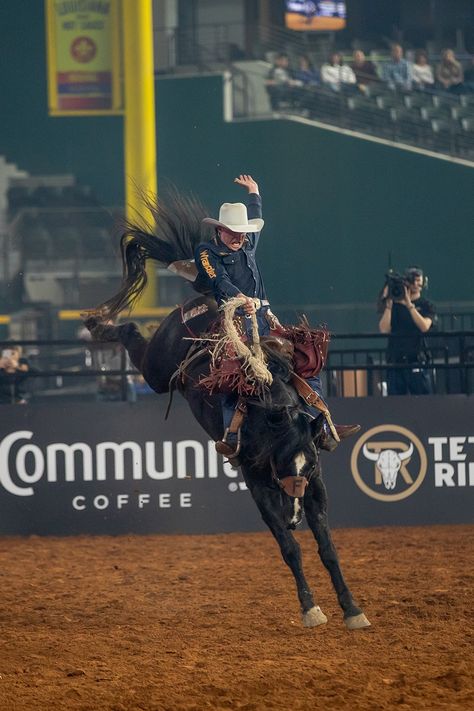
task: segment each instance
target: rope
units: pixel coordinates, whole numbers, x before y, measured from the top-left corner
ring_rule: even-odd
[[[235,325],[234,320],[235,311],[247,302],[245,297],[233,297],[226,302],[221,308],[224,314],[223,322],[225,335],[219,341],[213,353],[213,362],[217,359],[219,355],[225,356],[225,348],[230,344],[233,348],[238,358],[242,360],[242,368],[247,379],[256,381],[265,385],[271,385],[273,378],[266,365],[265,357],[261,348],[257,319],[255,311],[251,314],[252,328],[252,348],[249,348],[241,339]]]

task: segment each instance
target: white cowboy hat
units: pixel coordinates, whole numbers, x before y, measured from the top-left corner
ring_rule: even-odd
[[[223,203],[220,208],[219,213],[219,221],[212,218],[204,218],[201,222],[223,228],[234,232],[241,233],[260,232],[264,225],[264,220],[259,218],[248,219],[247,208],[243,203]]]

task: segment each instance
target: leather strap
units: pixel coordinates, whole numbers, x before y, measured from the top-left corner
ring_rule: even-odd
[[[326,404],[323,400],[309,385],[305,380],[293,372],[292,375],[292,382],[300,397],[309,405],[317,409],[324,414],[334,439],[338,442],[340,441],[339,435],[338,435]]]
[[[227,431],[229,433],[237,433],[240,429],[247,413],[247,406],[244,398],[240,397],[237,403],[231,422]]]
[[[303,497],[305,493],[306,486],[308,485],[308,481],[306,477],[297,475],[298,476],[288,476],[278,480],[278,483],[288,496],[296,498]]]

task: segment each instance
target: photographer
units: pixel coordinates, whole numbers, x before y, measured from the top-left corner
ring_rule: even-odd
[[[426,367],[430,359],[423,334],[429,331],[435,317],[434,305],[420,296],[425,282],[422,270],[417,267],[409,267],[402,276],[394,273],[387,274],[387,281],[379,300],[379,310],[382,314],[379,324],[380,333],[389,334],[387,357],[387,364],[407,364],[406,368],[392,369],[388,370],[388,395],[416,394],[431,394],[433,390],[431,372]]]
[[[27,404],[24,388],[24,384],[28,376],[29,367],[28,362],[25,358],[21,357],[21,348],[17,346],[12,346],[11,348],[3,350],[0,357],[0,404]]]

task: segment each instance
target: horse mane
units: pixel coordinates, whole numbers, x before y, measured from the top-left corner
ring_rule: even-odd
[[[264,402],[259,403],[254,401],[249,401],[249,425],[246,429],[246,453],[252,465],[262,469],[268,466],[268,462],[272,459],[283,463],[290,462],[295,452],[307,450],[311,445],[313,437],[309,418],[305,413],[302,405],[298,400],[298,396],[292,385],[276,375]],[[251,416],[252,407],[257,406],[263,416],[255,418]],[[277,441],[279,446],[274,448]]]
[[[210,213],[197,197],[192,194],[184,195],[179,193],[175,186],[171,185],[166,190],[164,197],[142,193],[141,197],[152,218],[153,227],[140,215],[136,221],[128,220],[123,223],[124,229],[120,241],[120,250],[123,270],[122,283],[118,293],[96,308],[95,312],[100,315],[105,313],[109,318],[115,318],[122,310],[133,307],[147,285],[146,262],[151,259],[166,267],[175,261],[193,259],[195,250],[202,241],[202,220]],[[199,278],[192,284],[198,293],[210,293],[210,286]]]
[[[291,379],[293,364],[292,359],[289,354],[276,350],[263,339],[260,343],[262,349],[265,354],[267,361],[267,366],[269,370],[274,377],[278,377],[285,382],[287,382]]]
[[[257,408],[265,415],[261,418],[251,418],[251,425],[246,430],[246,452],[253,452],[248,457],[252,465],[261,468],[268,466],[268,462],[271,458],[284,462],[290,460],[295,451],[302,451],[311,446],[313,436],[311,431],[310,420],[303,410],[302,404],[296,391],[290,382],[293,367],[291,357],[268,347],[264,340],[260,343],[267,356],[269,369],[273,376],[273,382],[260,398],[249,399],[250,412],[252,407]],[[278,447],[275,451],[275,442],[278,442]]]

